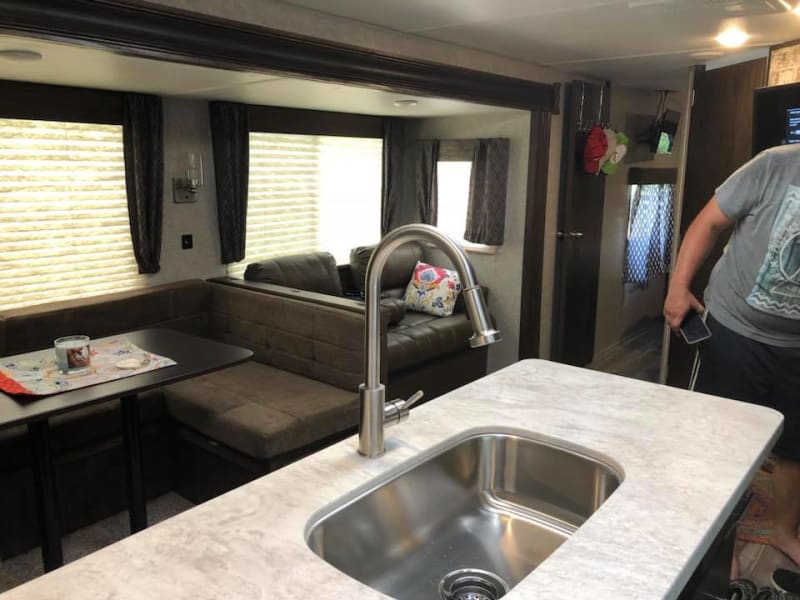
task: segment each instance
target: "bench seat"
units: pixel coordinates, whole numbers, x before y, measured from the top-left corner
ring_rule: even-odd
[[[256,362],[249,362],[204,376],[191,379],[164,388],[167,411],[176,421],[211,439],[216,440],[250,457],[263,461],[298,450],[319,440],[355,427],[358,422],[358,398],[356,394],[318,381]]]

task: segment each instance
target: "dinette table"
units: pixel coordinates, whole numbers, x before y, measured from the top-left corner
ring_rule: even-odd
[[[249,360],[252,356],[251,350],[168,329],[146,329],[121,334],[131,343],[145,351],[167,357],[175,361],[175,365],[82,388],[45,396],[10,396],[0,391],[0,430],[21,425],[27,425],[32,454],[32,463],[41,536],[41,549],[45,572],[63,565],[60,527],[57,506],[53,459],[50,449],[49,417],[118,398],[121,406],[131,534],[147,527],[146,499],[144,490],[138,398],[139,393],[235,365]]]

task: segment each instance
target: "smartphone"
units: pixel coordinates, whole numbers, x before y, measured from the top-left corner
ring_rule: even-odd
[[[711,333],[707,326],[703,317],[701,314],[692,309],[686,316],[682,322],[679,329],[682,336],[687,344],[696,344],[711,337]]]

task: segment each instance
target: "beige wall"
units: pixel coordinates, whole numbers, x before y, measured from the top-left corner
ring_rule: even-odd
[[[148,284],[158,284],[190,278],[206,278],[225,275],[225,267],[220,264],[219,240],[217,226],[216,198],[207,101],[163,98],[164,128],[164,191],[161,272],[148,276]],[[203,159],[205,182],[196,203],[177,204],[172,201],[172,177],[178,174],[183,157],[188,151],[199,152]],[[182,234],[192,234],[194,239],[194,249],[182,250],[180,240]]]
[[[654,160],[638,162],[624,163],[615,175],[607,177],[606,181],[598,296],[595,344],[595,356],[612,347],[624,338],[642,319],[660,316],[665,293],[666,276],[653,280],[644,288],[622,284],[624,254],[628,223],[628,212],[629,208],[627,178],[629,169],[633,167],[652,168],[683,168],[682,144],[688,112],[685,102],[687,95],[684,90],[669,95],[667,106],[682,113],[672,155],[656,155]],[[637,132],[625,130],[626,114],[631,113],[655,115],[659,94],[620,87],[612,87],[611,121],[631,138]]]

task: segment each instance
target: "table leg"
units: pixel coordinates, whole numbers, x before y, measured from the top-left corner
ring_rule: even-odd
[[[121,406],[123,418],[123,436],[124,440],[128,497],[130,525],[131,534],[147,528],[147,514],[144,487],[143,469],[141,454],[141,438],[138,399],[136,394],[121,397]]]
[[[32,454],[32,465],[41,542],[42,559],[45,572],[51,571],[63,565],[63,556],[61,542],[61,530],[57,504],[53,462],[50,447],[49,427],[48,420],[43,420],[29,423],[27,427]]]

